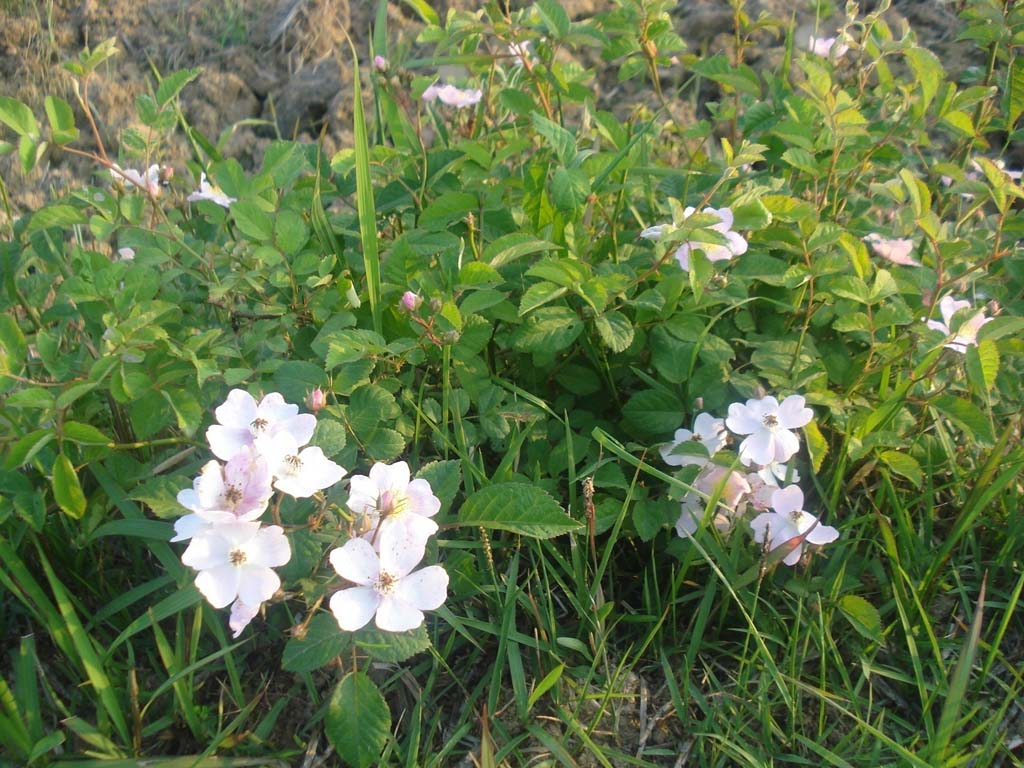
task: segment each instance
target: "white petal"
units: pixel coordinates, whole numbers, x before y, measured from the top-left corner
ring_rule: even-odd
[[[796,485],[791,485],[787,487],[775,490],[772,494],[771,501],[772,507],[779,515],[788,515],[793,512],[803,510],[804,500],[804,495],[801,489]]]
[[[409,484],[411,475],[408,464],[404,460],[391,465],[377,463],[371,468],[370,478],[375,481],[380,489],[386,489],[405,490]]]
[[[689,261],[690,243],[683,243],[677,250],[674,255],[682,270],[688,272],[689,270]]]
[[[799,451],[800,444],[798,438],[793,432],[783,429],[778,429],[774,434],[775,439],[774,448],[774,457],[769,461],[782,462],[786,462]]]
[[[198,535],[209,527],[209,523],[197,514],[187,514],[176,520],[174,524],[175,536],[169,541],[176,542],[190,539]]]
[[[269,568],[277,567],[285,564],[290,560],[291,554],[289,542],[281,527],[272,525],[262,529],[246,544],[245,551],[248,563]]]
[[[194,584],[214,608],[223,608],[232,602],[238,594],[241,571],[229,563],[225,563],[213,568],[199,572]]]
[[[346,506],[353,512],[357,514],[365,514],[369,511],[376,509],[380,490],[376,482],[364,475],[353,475],[349,480],[349,492]]]
[[[238,588],[238,596],[245,604],[256,605],[271,598],[281,585],[280,579],[276,573],[268,567],[262,567],[258,565],[247,563],[237,569],[240,573]]]
[[[387,521],[388,525],[382,525],[379,539],[380,569],[393,576],[402,577],[410,573],[423,558],[427,540],[431,534],[426,532],[423,522],[435,525],[430,519],[412,515],[406,516],[409,520]]]
[[[409,574],[400,580],[395,586],[394,597],[420,610],[434,610],[445,602],[449,580],[449,576],[443,567],[439,565],[433,565]]]
[[[377,579],[381,570],[379,558],[372,545],[365,540],[356,538],[348,541],[342,547],[332,550],[329,556],[330,562],[338,574],[347,580],[360,585],[369,585]]]
[[[839,536],[839,531],[835,528],[830,526],[824,525],[819,522],[807,535],[805,539],[809,544],[822,545],[830,543],[836,540]]]
[[[249,425],[257,417],[257,405],[255,400],[249,393],[239,389],[232,389],[224,403],[215,409],[215,415],[219,424],[229,427],[248,429]]]
[[[383,598],[377,610],[375,623],[378,628],[385,631],[396,632],[406,631],[418,627],[423,623],[424,615],[420,610],[391,596]]]
[[[233,638],[237,639],[245,628],[259,612],[261,606],[252,607],[236,599],[232,606],[229,621],[229,626],[232,631]]]
[[[745,254],[748,249],[748,241],[738,233],[730,231],[725,234],[727,241],[727,247],[733,256],[737,256]]]
[[[366,625],[377,610],[382,600],[376,591],[369,587],[359,586],[338,591],[331,598],[329,606],[341,629],[345,631],[355,631]]]
[[[767,536],[773,533],[777,516],[775,513],[763,512],[755,517],[749,524],[752,530],[753,538],[756,543],[763,545]]]
[[[761,430],[763,427],[763,423],[759,415],[746,405],[738,403],[732,403],[728,409],[728,416],[725,421],[725,423],[729,430],[737,434],[744,435],[748,435]]]
[[[230,547],[230,543],[210,526],[205,530],[193,534],[190,544],[182,555],[183,564],[197,570],[206,570],[228,562]]]
[[[406,494],[412,503],[409,511],[427,517],[433,517],[440,510],[441,502],[433,493],[429,482],[424,479],[414,479],[407,485]]]
[[[219,458],[225,461],[230,459],[245,448],[253,444],[252,435],[248,428],[237,428],[218,425],[212,425],[207,429],[206,438],[212,453]]]
[[[316,417],[311,414],[300,414],[282,421],[279,428],[287,431],[293,436],[300,447],[306,445],[312,437],[316,426]]]
[[[746,464],[748,459],[756,464],[768,464],[775,460],[775,441],[773,435],[766,430],[760,429],[743,440],[738,448],[740,457]]]
[[[792,429],[803,427],[813,419],[813,411],[809,408],[805,407],[805,400],[802,396],[796,395],[790,395],[779,405],[777,417],[780,425],[787,429]]]

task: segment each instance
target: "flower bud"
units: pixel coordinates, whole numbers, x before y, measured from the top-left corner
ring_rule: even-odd
[[[318,387],[309,393],[306,402],[307,406],[314,414],[321,410],[326,404],[326,396],[322,389]]]
[[[373,59],[373,65],[376,70],[380,72],[385,72],[388,68],[388,62],[383,56],[379,55],[375,55]]]
[[[402,311],[411,314],[419,309],[422,304],[422,297],[412,291],[406,291],[402,296],[400,300],[399,307],[400,311]]]

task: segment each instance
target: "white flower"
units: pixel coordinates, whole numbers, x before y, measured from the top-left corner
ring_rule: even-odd
[[[877,233],[871,232],[862,239],[870,245],[875,254],[895,264],[905,266],[922,266],[921,262],[914,258],[911,254],[915,246],[914,241],[910,239],[893,239],[885,238]]]
[[[319,447],[308,447],[301,450],[294,436],[286,430],[281,430],[276,433],[256,439],[256,445],[262,454],[267,456],[276,489],[297,498],[305,498],[338,482],[346,474],[346,470],[325,456]]]
[[[316,417],[310,414],[298,414],[298,406],[286,403],[280,393],[270,393],[257,402],[249,393],[235,388],[229,394],[225,402],[214,411],[219,424],[210,426],[206,434],[212,452],[219,458],[227,461],[243,448],[254,445],[256,437],[264,436],[271,437],[282,431],[289,432],[299,446],[305,445],[311,438],[316,425]]]
[[[281,527],[274,525],[262,529],[258,522],[238,521],[211,526],[194,536],[182,556],[182,563],[200,572],[195,582],[198,589],[215,608],[225,607],[238,598],[247,606],[257,606],[272,597],[280,586],[280,579],[272,568],[286,564],[291,556],[289,543]]]
[[[693,430],[681,429],[675,431],[673,442],[658,449],[665,463],[674,466],[698,465],[703,464],[725,445],[727,438],[724,421],[716,418],[707,413],[701,413],[695,418]],[[688,451],[681,452],[676,450],[688,443],[700,443],[707,454],[692,453]]]
[[[759,399],[750,399],[744,404],[734,403],[729,406],[726,426],[736,434],[749,435],[739,445],[739,457],[744,464],[770,465],[774,462],[787,462],[799,449],[799,439],[791,430],[805,426],[813,417],[813,412],[805,404],[803,396],[791,395],[780,404],[771,396]]]
[[[643,239],[654,240],[660,239],[668,225],[662,224],[654,225],[646,228],[640,233],[639,237]]]
[[[524,67],[527,62],[532,62],[535,57],[530,41],[524,41],[522,42],[513,42],[508,45],[508,50],[513,60],[513,65],[517,67]]]
[[[175,524],[176,535],[171,541],[181,541],[193,537],[207,526],[226,522],[255,520],[264,512],[272,494],[270,473],[266,461],[247,447],[238,453],[223,466],[215,460],[208,462],[194,481],[192,488],[180,491],[177,496],[178,502],[193,513],[180,518]]]
[[[478,89],[461,89],[449,84],[440,85],[434,84],[424,90],[421,98],[425,102],[439,101],[446,105],[459,108],[471,106],[479,103],[482,97],[482,91]]]
[[[827,59],[831,54],[837,59],[843,56],[849,49],[849,45],[839,41],[836,37],[830,37],[826,38],[811,36],[808,42],[809,49],[813,54]]]
[[[423,611],[437,609],[446,599],[448,575],[442,566],[434,565],[412,572],[424,555],[425,542],[408,537],[397,527],[382,531],[379,557],[370,542],[356,537],[330,553],[330,562],[340,576],[358,585],[335,593],[330,600],[330,608],[342,630],[353,631],[363,627],[376,614],[375,626],[386,631],[399,632],[419,627],[424,619]]]
[[[747,251],[748,243],[741,235],[731,230],[734,219],[731,209],[727,207],[719,209],[709,208],[702,210],[701,213],[714,215],[719,219],[719,223],[711,226],[710,229],[724,236],[728,243],[724,245],[691,241],[685,242],[676,250],[675,257],[684,271],[689,271],[689,255],[691,250],[698,249],[703,251],[707,259],[712,262],[729,260],[736,256],[741,255]],[[696,210],[692,207],[687,207],[683,214],[684,219],[694,214]]]
[[[984,310],[979,310],[961,323],[954,334],[950,326],[952,319],[959,311],[971,308],[971,302],[964,300],[955,300],[950,294],[940,299],[939,306],[943,320],[925,320],[927,327],[931,329],[941,331],[947,336],[953,336],[952,340],[948,342],[943,346],[965,355],[968,346],[976,345],[978,333],[982,327],[993,319],[985,316]]]
[[[784,489],[777,489],[772,496],[772,506],[775,511],[760,514],[750,522],[755,541],[763,545],[769,551],[784,547],[790,550],[783,560],[786,565],[795,565],[800,559],[804,543],[823,545],[836,540],[840,534],[837,529],[820,523],[816,517],[803,510],[804,498],[802,491],[798,486],[792,485]]]
[[[232,605],[229,620],[229,627],[232,631],[233,638],[237,639],[245,628],[258,613],[260,609],[260,604],[254,607],[243,603],[240,599],[236,599]]]
[[[159,165],[151,165],[144,175],[136,169],[122,169],[118,164],[112,164],[110,172],[114,180],[122,184],[128,183],[143,190],[153,197],[158,197],[161,192],[161,184],[162,172]]]
[[[681,502],[681,513],[675,527],[679,536],[686,537],[693,534],[706,512],[705,496],[709,498],[719,492],[719,500],[713,512],[712,524],[723,533],[732,527],[734,516],[740,503],[746,495],[751,492],[751,486],[741,473],[710,463],[700,472],[693,484],[696,492],[688,492]]]
[[[404,529],[410,537],[424,542],[439,529],[437,525],[431,518],[440,510],[440,501],[433,493],[428,481],[421,479],[411,479],[410,471],[407,463],[403,461],[391,465],[375,463],[368,476],[354,475],[350,479],[347,507],[358,516],[357,527],[363,537],[377,545],[388,528],[397,527]]]
[[[116,261],[133,261],[135,257],[135,250],[129,247],[118,248],[117,254],[118,254]]]
[[[229,197],[217,186],[209,183],[205,173],[201,173],[200,186],[199,190],[190,194],[187,198],[187,202],[194,202],[202,200],[207,200],[215,203],[225,208],[229,208],[231,203],[236,202],[237,198]]]

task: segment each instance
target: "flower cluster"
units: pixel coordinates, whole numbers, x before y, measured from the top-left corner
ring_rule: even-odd
[[[800,560],[804,543],[822,545],[835,540],[839,534],[835,528],[821,524],[815,516],[803,510],[804,498],[801,490],[795,483],[801,478],[787,463],[799,450],[799,439],[795,431],[809,423],[814,416],[801,396],[791,395],[780,402],[774,397],[755,398],[729,405],[727,418],[721,419],[707,413],[698,414],[691,429],[681,428],[675,432],[673,442],[659,449],[663,460],[671,466],[696,466],[700,468],[692,484],[695,489],[683,497],[676,529],[680,536],[687,537],[695,533],[707,512],[707,498],[717,499],[709,523],[723,533],[731,531],[750,509],[758,514],[748,521],[754,540],[767,550],[785,549],[784,564],[794,565]],[[721,455],[730,439],[730,433],[742,437],[735,458],[723,460]],[[739,463],[745,470],[734,469]]]
[[[281,585],[274,568],[288,563],[292,550],[280,525],[264,526],[259,522],[275,490],[302,499],[336,484],[347,471],[326,457],[319,447],[306,447],[316,427],[316,416],[299,413],[298,406],[286,403],[279,393],[270,393],[258,401],[244,390],[234,389],[214,412],[218,423],[208,428],[206,436],[210,449],[217,458],[206,463],[191,487],[178,492],[177,501],[190,512],[176,521],[173,542],[189,541],[181,562],[199,572],[195,582],[200,592],[217,609],[232,604],[230,625],[236,638]]]
[[[684,271],[689,271],[689,257],[692,250],[698,249],[703,251],[707,260],[713,262],[730,260],[734,257],[746,253],[748,246],[747,240],[732,230],[734,219],[731,209],[727,207],[718,209],[712,208],[703,209],[700,213],[715,216],[720,221],[708,228],[725,237],[726,244],[709,243],[694,241],[683,242],[676,250],[674,256]],[[670,225],[663,224],[645,228],[639,236],[644,239],[655,240],[662,238],[667,232]],[[695,207],[686,207],[682,215],[684,221],[696,212]]]
[[[375,616],[376,626],[382,630],[397,632],[416,628],[424,621],[423,611],[437,609],[446,599],[448,575],[442,566],[436,565],[414,570],[424,557],[428,541],[439,529],[433,518],[440,509],[440,502],[425,479],[412,479],[408,465],[404,461],[391,465],[376,463],[367,476],[355,475],[351,477],[347,506],[355,516],[357,535],[330,553],[329,559],[338,574],[355,585],[336,592],[330,600],[330,607],[341,629],[351,631],[361,628]]]

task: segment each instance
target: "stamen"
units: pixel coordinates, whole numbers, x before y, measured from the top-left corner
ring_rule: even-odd
[[[381,571],[376,584],[376,591],[380,594],[389,594],[393,589],[398,580],[397,577],[393,576],[385,571]]]
[[[264,431],[267,427],[269,422],[263,418],[259,417],[251,422],[250,426],[251,430],[255,433],[260,433]]]
[[[303,464],[301,459],[296,455],[287,455],[284,460],[288,473],[295,474],[301,470]]]
[[[243,500],[243,494],[240,488],[234,485],[228,485],[224,493],[224,500],[229,506],[234,507]]]
[[[246,553],[240,549],[234,549],[229,554],[229,560],[232,565],[237,566],[245,563],[247,559]]]
[[[772,414],[764,415],[763,423],[769,428],[775,428],[778,424],[778,420],[776,416]]]

